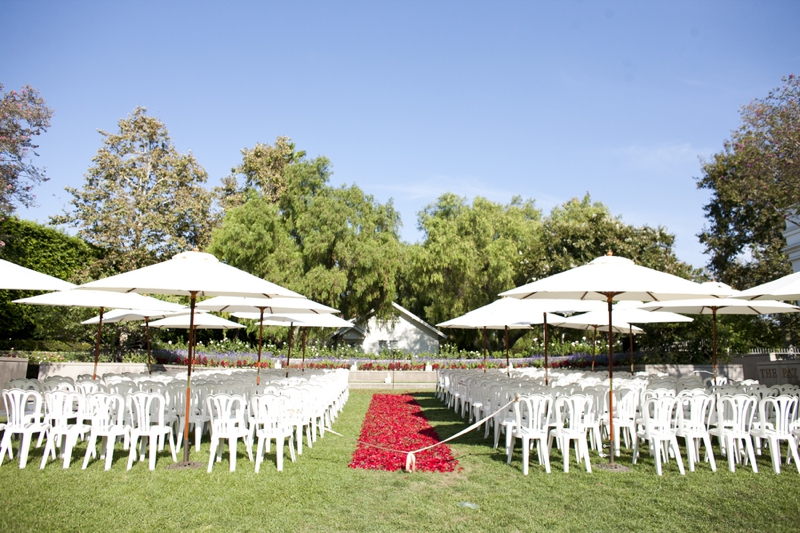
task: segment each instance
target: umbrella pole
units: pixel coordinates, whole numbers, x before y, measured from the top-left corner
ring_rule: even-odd
[[[549,369],[548,354],[548,349],[547,326],[547,322],[546,313],[543,313],[543,335],[544,345],[545,367],[545,383],[547,387],[549,384],[549,378],[548,373]]]
[[[714,385],[717,386],[717,318],[716,316],[717,308],[712,306],[713,337],[713,373]]]
[[[506,353],[507,371],[507,375],[510,376],[510,371],[509,350],[509,349],[508,326],[506,324],[505,329],[505,343]]]
[[[291,354],[292,347],[293,329],[293,322],[290,322],[289,336],[288,343],[288,351],[286,371],[286,377],[289,378],[289,373]]]
[[[259,308],[260,312],[259,329],[259,344],[258,349],[257,372],[256,385],[260,385],[260,373],[262,353],[263,324],[264,308]]]
[[[96,342],[94,364],[93,375],[92,379],[96,380],[97,376],[97,372],[99,356],[100,346],[104,308],[100,306],[100,315],[98,324],[98,328]]]
[[[609,449],[610,464],[614,464],[614,454],[615,450],[614,441],[613,410],[613,340],[612,317],[612,295],[608,293],[607,297],[608,319],[609,368],[609,436],[610,440]]]
[[[183,453],[183,463],[189,463],[189,435],[191,396],[191,385],[192,361],[194,354],[194,320],[197,291],[190,291],[190,317],[189,340],[186,393],[184,418]]]
[[[597,329],[598,325],[594,325],[593,328],[594,332],[593,337],[592,364],[592,372],[596,371],[595,370],[595,361],[596,345]]]
[[[151,364],[152,366],[151,353],[150,336],[149,321],[149,317],[145,317],[146,335],[146,339],[148,359],[148,371],[150,375],[152,375],[152,371]]]
[[[487,341],[487,337],[486,328],[484,325],[483,331],[483,335],[484,357],[484,373],[486,373],[487,358],[488,354]]]
[[[301,373],[302,372],[304,372],[304,364],[306,349],[306,341],[307,327],[303,327],[302,348]]]
[[[632,326],[630,323],[629,326],[630,350],[630,355],[631,375],[635,374],[634,373],[634,338],[632,330]]]

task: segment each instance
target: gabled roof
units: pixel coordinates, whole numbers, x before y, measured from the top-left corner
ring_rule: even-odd
[[[401,306],[395,302],[392,302],[392,306],[402,315],[404,315],[406,319],[415,324],[422,329],[426,329],[435,335],[441,338],[447,338],[447,336],[437,329],[420,318]]]
[[[408,321],[423,330],[427,330],[439,338],[447,338],[447,336],[437,329],[395,302],[392,302],[392,305],[395,310]],[[357,331],[362,336],[366,336],[366,331],[364,327],[357,325],[359,321],[355,320],[353,325],[349,328],[342,328],[336,331],[332,336],[341,336],[347,331],[353,329]]]

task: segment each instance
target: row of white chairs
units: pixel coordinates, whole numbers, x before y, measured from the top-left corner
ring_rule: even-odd
[[[716,469],[710,437],[716,437],[723,453],[727,455],[730,469],[735,470],[735,463],[749,463],[756,469],[754,455],[748,453],[748,439],[755,443],[755,454],[761,454],[761,441],[768,442],[774,470],[779,473],[781,460],[779,442],[788,441],[787,463],[797,454],[798,424],[797,399],[800,389],[793,386],[765,387],[753,382],[714,387],[712,382],[704,382],[695,376],[674,380],[636,376],[615,377],[615,394],[613,426],[608,416],[608,383],[594,379],[582,380],[577,372],[566,376],[552,373],[550,383],[528,376],[509,377],[504,374],[467,370],[441,371],[437,391],[438,397],[450,407],[471,419],[485,417],[510,401],[514,396],[534,394],[549,397],[554,404],[561,397],[580,394],[589,396],[593,402],[589,434],[593,447],[601,453],[602,447],[597,443],[613,429],[614,453],[619,457],[621,437],[628,447],[634,445],[634,462],[638,457],[638,445],[641,440],[651,442],[651,453],[654,446],[666,448],[656,458],[656,469],[660,475],[662,458],[677,455],[677,438],[684,439],[691,472],[699,459],[699,446],[705,444],[707,461]],[[513,408],[508,409],[489,418],[485,431],[486,437],[494,427],[496,448],[500,433],[505,432],[508,439],[517,425]],[[739,394],[754,398],[746,412],[741,413],[737,410],[743,400],[731,398]],[[670,437],[655,445],[650,435]],[[664,421],[669,414],[668,426]]]
[[[122,438],[125,450],[130,448],[128,469],[136,459],[145,460],[145,439],[149,445],[150,469],[155,468],[156,448],[163,449],[168,440],[174,461],[176,448],[180,448],[185,424],[186,382],[174,377],[154,379],[130,379],[91,380],[95,388],[82,387],[86,380],[50,379],[40,383],[28,380],[7,383],[3,393],[8,422],[0,427],[4,434],[0,442],[0,465],[6,456],[13,460],[12,436],[20,435],[20,469],[25,467],[33,434],[38,434],[37,448],[47,439],[41,467],[58,452],[64,459],[64,469],[69,466],[72,449],[79,438],[89,438],[83,468],[96,455],[96,441],[102,437],[101,455],[106,461],[106,469],[110,469],[115,441]],[[228,421],[243,416],[248,433],[248,454],[252,461],[252,442],[259,433],[259,450],[269,451],[268,441],[264,441],[268,428],[274,429],[288,420],[293,430],[290,445],[292,459],[302,452],[302,433],[305,429],[309,447],[329,427],[347,400],[348,392],[346,371],[319,371],[280,380],[277,375],[267,375],[260,387],[233,378],[229,375],[205,375],[193,381],[190,398],[190,428],[194,426],[196,448],[206,428],[210,432],[212,445],[211,459],[221,460],[220,436],[232,425]],[[221,397],[236,398],[234,411],[227,411],[227,404],[214,400]],[[235,450],[231,451],[231,470],[235,469]],[[282,455],[278,455],[278,466],[282,470]]]

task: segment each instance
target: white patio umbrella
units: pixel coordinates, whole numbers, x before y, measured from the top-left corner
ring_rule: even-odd
[[[330,313],[314,314],[316,313],[305,313],[274,315],[270,315],[264,316],[260,313],[237,312],[232,314],[239,318],[259,320],[260,329],[263,325],[272,326],[285,326],[288,324],[291,329],[296,325],[303,327],[302,352],[301,371],[304,371],[304,365],[306,341],[306,327],[324,327],[339,328],[352,326],[352,323]],[[291,353],[291,343],[290,341],[287,362],[287,374]],[[259,351],[259,362],[260,360],[260,349]]]
[[[199,313],[194,316],[194,321],[189,314],[173,315],[151,322],[150,327],[165,329],[228,329],[240,329],[245,327],[244,325],[219,317],[210,313]]]
[[[608,255],[598,258],[585,265],[577,267],[505,292],[499,295],[520,298],[543,298],[604,300],[607,304],[609,329],[608,333],[609,361],[613,363],[612,303],[616,300],[654,301],[718,296],[718,293],[710,293],[701,285],[679,277],[637,265],[630,259]],[[609,364],[610,385],[609,398],[609,411],[613,410],[613,364]],[[609,454],[611,462],[614,463],[614,454]],[[613,426],[611,436],[613,449]]]
[[[574,300],[543,299],[532,301],[521,300],[514,298],[501,298],[491,303],[471,311],[459,317],[437,324],[438,327],[448,328],[479,329],[483,330],[484,352],[484,370],[485,372],[487,350],[486,333],[487,329],[505,330],[507,369],[509,364],[508,345],[508,329],[530,329],[533,324],[543,324],[545,355],[545,382],[549,382],[548,371],[549,367],[547,334],[548,314],[556,312],[576,312],[597,309],[598,302]],[[551,315],[555,319],[561,319],[561,316]]]
[[[265,312],[272,315],[279,313],[293,313],[322,314],[339,313],[336,309],[305,298],[261,298],[229,296],[219,296],[199,303],[197,307],[212,311],[233,313],[242,312],[247,313],[254,312],[259,314],[255,319],[260,319],[256,381],[256,385],[260,385],[260,375],[263,339],[263,321]],[[291,354],[291,342],[289,348],[289,358]],[[290,342],[291,340],[291,330],[290,328]],[[287,378],[288,376],[288,364],[287,366]]]
[[[77,290],[94,289],[108,291],[181,295],[190,296],[190,326],[193,324],[197,296],[227,296],[304,298],[302,295],[223,263],[211,254],[194,251],[178,254],[171,259],[160,263],[99,280],[80,286]],[[185,418],[189,419],[192,362],[194,347],[194,336],[190,327],[189,360],[187,372],[186,407]],[[188,463],[189,447],[184,447],[184,463]],[[189,424],[185,424],[184,438],[188,441],[188,432]]]
[[[68,290],[76,286],[75,285],[65,281],[16,264],[5,260],[0,259],[0,289],[15,290],[34,290],[51,291]]]
[[[738,315],[756,315],[800,312],[800,307],[772,300],[764,300],[750,301],[740,298],[741,294],[731,288],[731,297],[718,299],[696,299],[651,303],[641,306],[641,309],[656,311],[667,310],[680,313],[707,315],[712,315],[713,333],[713,376],[715,384],[717,377],[717,315],[721,314]]]
[[[592,371],[595,371],[595,348],[597,331],[608,333],[607,314],[596,311],[586,313],[567,317],[553,322],[552,325],[556,327],[561,327],[588,331],[593,330]],[[631,335],[636,334],[643,334],[644,330],[636,327],[629,323],[622,320],[615,315],[613,318],[612,332],[619,334],[627,333]]]
[[[13,302],[31,305],[41,305],[74,307],[99,308],[100,311],[96,341],[93,379],[96,379],[98,363],[104,311],[109,308],[148,310],[156,312],[173,309],[176,304],[137,294],[116,293],[104,291],[82,290],[74,289],[56,292],[15,300]]]
[[[148,359],[148,373],[152,374],[151,364],[152,365],[149,322],[152,319],[157,319],[176,314],[189,314],[189,308],[182,305],[163,302],[170,305],[172,309],[163,311],[141,310],[114,309],[105,314],[94,317],[84,321],[81,323],[87,325],[98,324],[102,318],[106,323],[113,323],[139,321],[145,320],[147,353]]]
[[[749,300],[783,300],[796,301],[800,300],[800,272],[796,272],[771,281],[748,289],[737,293],[731,297]]]

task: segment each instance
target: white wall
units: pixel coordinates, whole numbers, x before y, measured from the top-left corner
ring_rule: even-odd
[[[368,324],[368,331],[363,343],[363,350],[367,353],[380,353],[380,341],[397,341],[393,348],[415,354],[426,352],[438,353],[439,345],[438,339],[430,332],[420,329],[401,315],[394,321],[385,322],[372,318]]]

